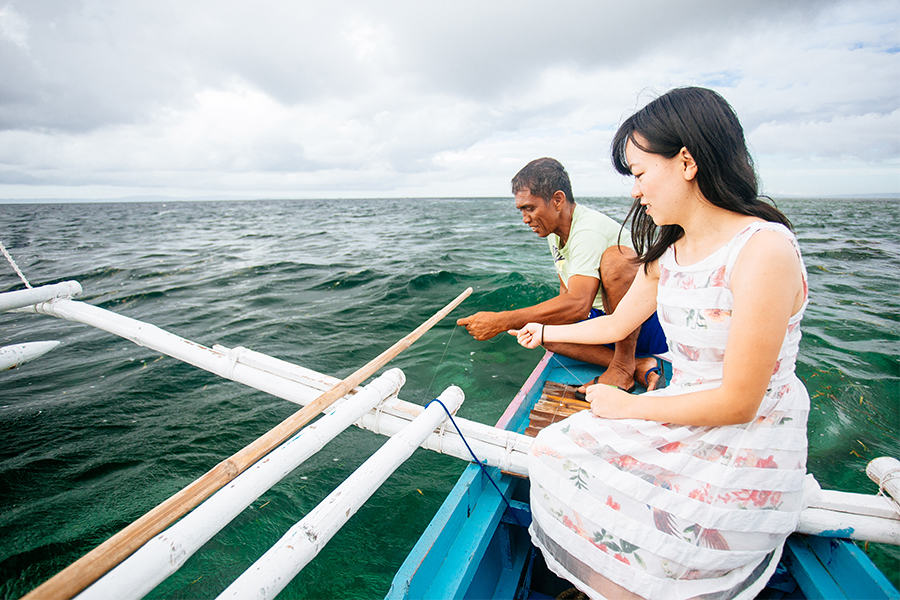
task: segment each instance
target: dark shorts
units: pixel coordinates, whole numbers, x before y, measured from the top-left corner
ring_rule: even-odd
[[[637,341],[636,351],[636,355],[645,355],[662,354],[668,351],[667,342],[655,311],[642,325],[640,331]],[[588,317],[589,320],[606,314],[603,311],[595,308],[592,308]],[[607,344],[608,347],[614,348],[614,344]]]

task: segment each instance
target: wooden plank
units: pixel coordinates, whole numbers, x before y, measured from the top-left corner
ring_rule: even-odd
[[[575,403],[587,404],[585,394],[577,391],[580,385],[570,385],[551,381],[547,381],[543,389],[543,395],[552,398],[562,401],[567,401]]]
[[[492,597],[498,599],[506,599],[513,598],[518,590],[520,576],[523,572],[525,568],[525,564],[529,557],[530,552],[526,550],[515,553],[515,563],[505,573],[500,576]]]
[[[577,391],[577,386],[564,384],[559,382],[547,381],[544,386],[540,397],[531,411],[528,426],[524,432],[526,436],[535,437],[540,430],[549,425],[560,421],[577,412],[590,409],[590,403],[586,402],[584,394]]]

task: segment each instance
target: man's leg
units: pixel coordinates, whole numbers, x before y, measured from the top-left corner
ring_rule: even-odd
[[[640,266],[635,260],[638,255],[629,247],[613,246],[607,249],[601,257],[600,270],[603,294],[604,311],[609,315],[614,312],[632,284]],[[618,386],[627,389],[632,386],[637,379],[635,354],[640,327],[622,340],[615,343],[614,357],[599,382]]]
[[[555,344],[545,344],[546,349],[571,358],[607,367],[606,371],[599,379],[599,383],[613,385],[628,390],[637,383],[650,389],[655,389],[659,378],[657,372],[647,373],[656,366],[656,360],[652,358],[635,359],[635,355],[638,336],[640,332],[639,328],[624,339],[616,343],[614,350],[605,345]],[[631,248],[614,246],[607,249],[601,257],[600,270],[602,284],[604,309],[607,314],[613,313],[621,300],[629,289],[640,265],[634,261],[636,254]]]

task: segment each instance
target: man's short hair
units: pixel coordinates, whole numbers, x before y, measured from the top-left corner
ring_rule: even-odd
[[[527,188],[531,195],[541,198],[548,202],[556,191],[563,191],[568,202],[574,202],[569,176],[561,163],[553,158],[544,157],[531,161],[517,173],[511,181],[512,193],[515,194]]]

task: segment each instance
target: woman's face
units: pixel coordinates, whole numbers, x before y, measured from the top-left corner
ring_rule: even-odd
[[[631,193],[632,197],[640,201],[647,215],[651,217],[657,226],[678,224],[695,185],[694,178],[697,169],[686,164],[685,157],[686,149],[671,159],[644,151],[629,140],[626,145],[626,159],[634,178],[634,184]],[[644,144],[640,137],[636,136],[639,143]]]

